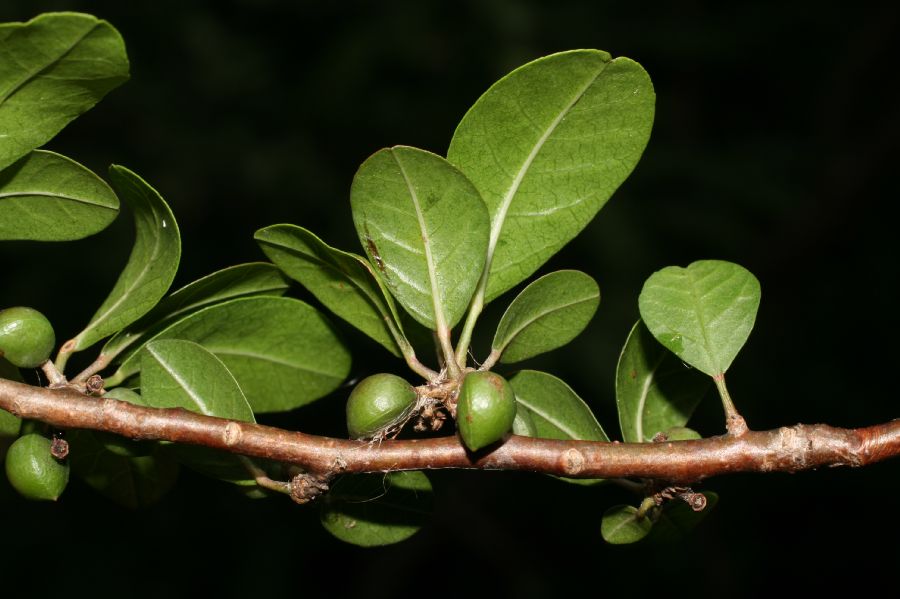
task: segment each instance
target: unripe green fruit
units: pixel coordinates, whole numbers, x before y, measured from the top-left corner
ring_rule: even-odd
[[[476,451],[501,439],[511,428],[516,416],[517,406],[513,389],[503,377],[488,371],[479,371],[468,374],[463,381],[459,391],[457,409],[457,428],[464,443],[471,451]]]
[[[63,492],[67,484],[69,476],[69,466],[59,461],[51,455],[51,441],[40,434],[32,433],[20,437],[10,446],[5,459],[5,468],[7,477],[11,485],[23,496],[29,499],[55,501]]]
[[[14,365],[21,368],[35,368],[48,359],[55,344],[55,333],[49,321],[39,311],[26,307],[13,307],[0,311],[0,355]]]
[[[358,383],[351,393],[346,406],[347,426],[350,436],[354,438],[369,438],[404,417],[414,407],[417,396],[415,389],[404,379],[395,375],[383,373],[370,376]]]

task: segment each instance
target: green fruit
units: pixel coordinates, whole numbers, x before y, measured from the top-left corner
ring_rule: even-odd
[[[488,371],[479,371],[468,374],[463,381],[459,391],[457,409],[457,428],[464,443],[473,452],[501,439],[511,428],[516,416],[517,406],[513,389],[503,377]]]
[[[13,307],[0,311],[0,355],[14,365],[21,368],[35,368],[48,359],[55,344],[55,335],[51,323],[39,311],[26,307]]]
[[[69,476],[69,467],[52,456],[50,452],[51,441],[39,434],[33,433],[22,436],[10,446],[5,459],[6,475],[11,485],[23,496],[29,499],[55,501],[62,493],[66,486]]]
[[[415,389],[404,379],[395,375],[383,373],[370,376],[358,383],[351,393],[346,406],[347,426],[350,436],[354,438],[369,438],[405,417],[414,406],[417,396]]]

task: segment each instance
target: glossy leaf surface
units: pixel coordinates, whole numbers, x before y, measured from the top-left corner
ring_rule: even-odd
[[[259,296],[281,296],[288,290],[289,283],[278,268],[270,264],[261,262],[237,265],[220,270],[195,281],[176,291],[156,305],[150,312],[115,335],[107,342],[102,351],[106,355],[117,355],[125,350],[151,338],[156,333],[178,320],[205,307],[236,298]]]
[[[356,230],[368,256],[387,286],[403,307],[420,323],[431,329],[441,326],[452,327],[462,316],[468,305],[483,268],[488,236],[488,217],[484,204],[472,183],[453,166],[441,157],[418,149],[398,146],[379,151],[365,161],[355,175],[351,189],[351,203]]]
[[[81,165],[61,155],[36,149],[4,170],[0,171],[0,239],[11,240],[62,241],[80,239],[96,233],[107,227],[118,214],[119,202],[113,191],[102,179]]]
[[[554,439],[575,440],[610,441],[586,403],[563,381],[552,375],[537,371],[523,370],[509,380],[515,392],[519,409],[525,408],[532,420],[537,431],[537,437]]]
[[[629,544],[639,541],[648,535],[653,527],[653,523],[649,517],[638,518],[638,510],[634,506],[626,505],[617,505],[607,510],[602,517],[601,533],[605,541],[611,544]]]
[[[710,376],[716,376],[724,373],[748,338],[754,324],[760,300],[760,284],[753,274],[737,264],[715,260],[696,261],[687,267],[667,267],[651,275],[645,283],[639,297],[641,317],[655,338],[663,345],[687,363]]]
[[[0,38],[0,164],[3,169],[31,150],[42,145],[51,139],[72,120],[92,107],[107,93],[127,80],[129,67],[123,40],[116,30],[108,23],[89,15],[72,13],[49,13],[37,17],[26,23],[7,23]]]
[[[136,239],[127,263],[110,294],[94,315],[85,329],[74,340],[73,351],[82,350],[133,323],[153,308],[166,293],[176,273],[180,259],[181,245],[178,227],[169,207],[159,194],[136,174],[121,166],[111,166],[109,174],[112,185],[121,200],[132,209],[135,222]]]
[[[308,230],[294,225],[284,224],[267,227],[256,232],[255,238],[268,258],[293,279],[299,282],[330,310],[396,355],[400,355],[400,349],[391,332],[390,322],[396,324],[397,316],[391,299],[382,288],[371,269],[371,265],[362,257],[330,247]]]
[[[430,520],[433,501],[431,484],[423,473],[414,471],[403,471],[387,474],[376,474],[345,476],[338,480],[322,501],[321,520],[323,527],[340,540],[363,547],[381,546],[400,542],[410,537]]]
[[[491,223],[489,249],[491,267],[486,296],[489,300],[524,280],[584,228],[634,168],[648,141],[654,115],[655,95],[649,77],[639,65],[628,58],[613,58],[599,50],[575,50],[544,57],[518,68],[493,85],[464,116],[453,137],[447,156],[476,185],[489,209]]]
[[[696,407],[711,385],[711,379],[701,372],[686,366],[680,359],[657,342],[642,321],[638,321],[631,330],[618,362],[616,378],[616,398],[621,430],[624,442],[650,442],[656,434],[687,423]]]
[[[155,339],[182,339],[196,342],[217,356],[235,377],[255,413],[290,410],[310,402],[334,390],[347,376],[350,366],[350,356],[330,324],[319,312],[299,300],[273,297],[253,297],[233,300],[208,307],[184,317],[159,333]],[[142,350],[126,359],[114,376],[116,380],[124,380],[139,372]]]
[[[142,397],[148,406],[160,408],[180,408],[206,415],[255,423],[253,412],[238,384],[221,360],[198,344],[190,341],[167,339],[150,342],[142,351],[141,380]],[[248,475],[238,458],[231,454],[198,447],[175,445],[173,449],[177,458],[193,468],[212,477],[240,481],[247,479]]]
[[[600,300],[599,288],[591,277],[579,271],[568,270],[554,272],[540,278],[529,285],[516,297],[507,309],[500,322],[492,344],[493,352],[502,352],[501,361],[507,363],[517,362],[562,346],[574,339],[587,325],[595,312]]]

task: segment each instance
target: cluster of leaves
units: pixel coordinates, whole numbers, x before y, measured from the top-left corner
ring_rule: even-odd
[[[377,151],[361,165],[349,190],[353,219],[365,256],[333,248],[303,227],[282,223],[258,230],[254,236],[271,263],[247,263],[221,270],[168,294],[182,253],[177,223],[165,200],[144,179],[123,166],[110,166],[107,182],[69,158],[38,148],[129,76],[124,42],[110,24],[84,14],[56,13],[0,26],[0,239],[62,241],[86,237],[103,229],[117,216],[120,200],[131,210],[135,225],[134,249],[114,288],[83,330],[61,345],[54,367],[64,373],[69,356],[107,339],[91,366],[69,380],[78,384],[101,372],[111,396],[151,407],[180,407],[205,414],[252,422],[257,414],[291,410],[330,394],[348,377],[351,357],[332,323],[308,303],[285,296],[291,280],[299,282],[326,308],[406,362],[426,387],[463,380],[467,372],[521,361],[565,345],[586,327],[601,299],[597,283],[584,272],[565,270],[542,275],[517,293],[497,325],[490,353],[480,366],[468,364],[472,332],[485,305],[526,280],[587,225],[636,165],[648,141],[656,101],[649,77],[636,62],[591,49],[551,55],[522,66],[493,85],[462,118],[445,157],[401,145]],[[684,428],[713,377],[729,410],[724,374],[752,329],[759,300],[759,284],[744,268],[723,261],[699,261],[686,268],[669,267],[650,276],[639,299],[641,316],[624,346],[618,367],[616,395],[623,441],[640,443],[697,436]],[[272,478],[291,476],[291,469],[197,448],[127,441],[96,432],[68,432],[72,472],[103,494],[125,505],[142,506],[158,500],[173,484],[179,465],[240,485],[255,485],[260,471]],[[421,471],[341,477],[321,503],[322,524],[340,539],[362,545],[393,543],[413,534],[427,517],[432,487]],[[566,383],[548,373],[523,369],[509,379],[517,401],[516,433],[556,439],[610,440],[587,405]],[[604,517],[603,536],[611,542],[633,542],[655,525],[666,534],[691,526],[699,518],[684,504],[651,505],[645,501],[638,507],[616,506]],[[0,410],[0,438],[13,438],[35,428]],[[433,342],[438,350],[431,367],[419,358]],[[18,371],[0,358],[0,377],[19,377]]]

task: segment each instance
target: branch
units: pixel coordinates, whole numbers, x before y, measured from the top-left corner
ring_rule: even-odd
[[[86,396],[69,389],[47,389],[0,379],[0,407],[22,418],[39,420],[57,427],[102,430],[138,440],[161,440],[198,445],[234,453],[294,464],[311,473],[352,473],[449,468],[521,470],[578,478],[649,478],[683,485],[716,475],[739,472],[793,472],[825,466],[863,466],[900,455],[900,420],[860,429],[844,429],[823,425],[798,425],[766,431],[750,431],[740,436],[727,435],[693,441],[638,443],[565,441],[513,436],[491,451],[469,454],[455,436],[420,440],[400,440],[371,443],[310,435],[266,426],[200,415],[180,409],[151,409],[116,400]]]

